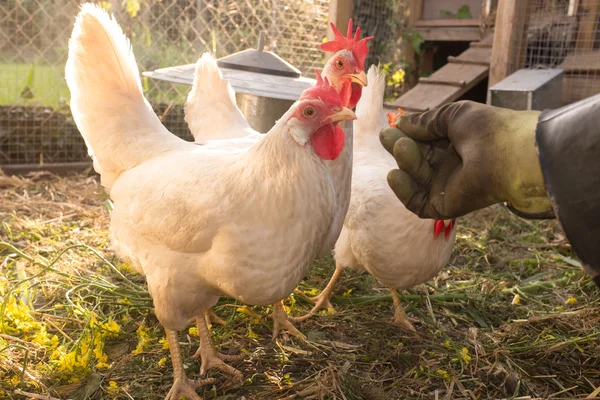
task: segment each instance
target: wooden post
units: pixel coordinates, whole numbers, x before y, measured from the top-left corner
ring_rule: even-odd
[[[405,80],[405,88],[407,90],[415,86],[418,82],[419,77],[418,74],[417,58],[412,46],[412,41],[408,39],[404,45],[405,59],[406,63],[410,66],[408,71],[406,71]],[[408,25],[408,30],[410,33],[411,30],[422,17],[423,5],[423,0],[410,0],[410,11]]]
[[[592,50],[594,44],[596,33],[600,7],[600,1],[596,0],[579,0],[579,10],[582,10],[581,17],[578,29],[576,41],[576,49]],[[577,15],[577,7],[574,10]]]
[[[526,35],[528,23],[530,15],[524,11],[530,9],[531,4],[531,0],[499,0],[496,17],[494,36],[489,77],[489,87],[505,78],[521,66],[517,64],[522,60],[523,51],[526,45]]]
[[[333,22],[340,32],[345,35],[347,30],[348,24],[348,20],[352,17],[353,13],[353,7],[354,3],[353,0],[331,0],[329,6],[329,21]],[[335,38],[332,31],[328,27],[327,35],[327,39],[330,40],[336,39]]]

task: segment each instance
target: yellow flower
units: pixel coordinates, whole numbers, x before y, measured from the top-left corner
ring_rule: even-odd
[[[58,361],[57,366],[59,372],[73,372],[76,361],[76,353],[72,352],[66,353],[62,352],[58,357]]]
[[[164,357],[160,359],[157,364],[161,367],[165,366],[166,362],[167,362],[167,358],[165,357]]]
[[[98,6],[106,10],[106,11],[110,11],[112,6],[110,2],[106,1],[100,1],[98,4]]]
[[[197,327],[194,326],[189,328],[188,333],[193,336],[198,336],[198,332]]]
[[[7,301],[4,316],[4,323],[5,333],[14,334],[30,332],[40,328],[41,324],[34,320],[32,316],[29,314],[30,308],[20,299],[18,302],[14,297],[10,297]]]
[[[15,387],[19,385],[20,381],[20,378],[16,375],[14,375],[10,380],[10,384]]]
[[[106,363],[102,362],[98,362],[96,365],[96,368],[99,369],[109,369],[110,367],[110,365]]]
[[[53,350],[59,345],[59,341],[58,337],[54,334],[51,338],[47,332],[47,329],[45,325],[41,325],[40,329],[35,333],[31,339],[31,342],[36,343],[42,346],[47,347]]]
[[[566,305],[571,305],[577,303],[577,299],[574,297],[569,297],[565,302]]]
[[[147,347],[151,340],[149,333],[149,329],[143,324],[138,327],[136,331],[138,338],[138,343],[136,349],[133,350],[131,354],[135,356],[141,354]]]
[[[115,395],[119,393],[120,389],[118,385],[115,381],[109,381],[109,385],[107,389],[107,390],[111,395]]]
[[[116,337],[121,332],[121,328],[119,324],[111,318],[109,318],[107,322],[102,324],[101,327],[105,332],[104,333],[106,337]]]
[[[251,326],[248,326],[248,331],[246,336],[249,338],[256,339],[258,339],[259,336],[252,330]]]
[[[460,353],[461,359],[466,363],[464,364],[469,364],[472,358],[471,357],[469,354],[469,350],[465,347],[464,346],[461,350],[461,355]]]
[[[168,350],[169,348],[169,344],[168,340],[164,337],[160,339],[159,342],[161,345],[163,350]]]
[[[453,380],[452,379],[447,371],[441,369],[437,369],[439,370],[436,370],[436,373],[441,376],[444,380],[449,381]]]
[[[126,10],[132,18],[136,17],[140,9],[140,2],[137,0],[127,0],[126,3]]]
[[[348,289],[347,291],[343,293],[343,296],[346,297],[350,296],[351,292],[352,294],[352,289]]]
[[[512,305],[518,305],[520,303],[520,299],[521,299],[519,294],[515,294],[515,295],[512,301]]]

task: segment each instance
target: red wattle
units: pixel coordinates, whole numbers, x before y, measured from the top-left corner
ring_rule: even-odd
[[[362,93],[362,86],[359,84],[353,82],[351,85],[351,94],[348,102],[347,107],[351,109],[355,108],[361,97]]]
[[[344,132],[340,126],[336,124],[337,125],[328,124],[317,130],[312,136],[311,141],[316,152],[323,160],[333,160],[337,158],[343,148],[345,140]]]
[[[434,225],[434,238],[437,238],[439,235],[441,231],[444,226],[443,220],[435,220]]]
[[[455,219],[452,219],[449,224],[449,225],[445,227],[445,238],[447,239],[450,235],[455,225]]]
[[[349,103],[351,102],[351,98],[353,93],[352,86],[352,82],[348,80],[343,84],[339,94],[342,101],[342,104],[346,107],[352,108],[354,107],[349,107]]]

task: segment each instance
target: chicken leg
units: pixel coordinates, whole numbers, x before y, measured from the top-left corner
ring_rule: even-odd
[[[278,302],[273,304],[273,311],[270,316],[273,321],[273,334],[272,336],[274,340],[279,335],[282,330],[286,330],[290,334],[301,339],[306,339],[306,336],[303,334],[293,325],[292,320],[286,313],[284,308],[283,301]]]
[[[241,372],[233,367],[225,363],[227,361],[236,361],[244,359],[244,355],[227,355],[216,352],[206,320],[206,313],[204,316],[196,318],[196,322],[199,336],[200,336],[200,345],[197,351],[192,357],[194,359],[201,358],[201,363],[200,374],[205,375],[207,371],[213,367],[230,374],[241,384],[243,381],[243,376]]]
[[[407,331],[416,332],[416,330],[405,313],[401,303],[396,289],[390,288],[389,289],[391,293],[395,310],[394,318],[392,323]]]
[[[190,380],[187,376],[183,367],[183,361],[179,344],[177,332],[165,328],[166,335],[169,345],[173,368],[174,378],[174,382],[165,399],[166,400],[176,400],[180,398],[180,396],[184,396],[189,400],[202,400],[200,396],[196,393],[196,389],[206,385],[216,383],[216,379],[211,378],[199,381]]]
[[[303,321],[309,318],[313,315],[318,311],[322,309],[326,309],[331,310],[332,313],[336,311],[330,301],[330,297],[332,296],[333,289],[337,281],[340,277],[344,269],[340,264],[336,264],[336,268],[335,271],[327,285],[320,294],[314,297],[306,297],[311,301],[315,303],[314,307],[313,307],[309,313],[303,316],[294,318],[293,321],[298,322]]]

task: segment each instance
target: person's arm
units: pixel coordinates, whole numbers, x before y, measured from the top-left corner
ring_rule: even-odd
[[[399,168],[389,172],[388,182],[398,197],[408,209],[423,218],[448,219],[458,217],[496,203],[505,202],[520,213],[535,216],[547,216],[552,207],[548,198],[536,152],[535,131],[540,111],[522,112],[489,106],[471,101],[462,101],[444,105],[423,113],[403,115],[396,121],[396,128],[390,127],[381,132],[382,143],[395,158]]]
[[[397,128],[385,128],[381,134],[382,145],[396,158],[399,168],[389,172],[388,183],[408,209],[423,218],[448,219],[458,217],[498,202],[504,202],[512,212],[526,218],[546,218],[556,214],[575,251],[600,287],[600,95],[551,111],[539,112],[507,110],[472,102],[451,103],[426,112],[401,116],[396,122]]]
[[[575,252],[592,275],[596,284],[600,287],[600,94],[556,110],[546,111],[541,114],[537,127],[536,138],[539,154],[539,159],[546,186],[556,214]]]

